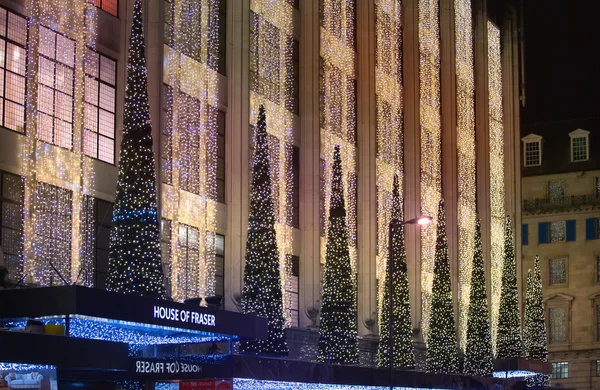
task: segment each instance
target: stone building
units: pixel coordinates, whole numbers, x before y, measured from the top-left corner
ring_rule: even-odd
[[[522,128],[522,199],[522,253],[521,274],[526,275],[536,255],[540,256],[547,321],[549,359],[553,366],[553,384],[561,384],[568,388],[587,389],[597,389],[600,385],[600,235],[600,159],[598,146],[600,129],[598,120],[577,120],[528,126]],[[525,289],[526,278],[522,278],[522,288]]]
[[[476,210],[481,218],[494,325],[498,316],[504,216],[511,215],[516,226],[521,225],[519,115],[521,95],[520,68],[519,2],[494,0],[355,0],[160,0],[144,2],[149,90],[159,188],[159,206],[162,219],[162,255],[169,293],[174,300],[221,295],[226,310],[238,310],[244,263],[253,144],[252,135],[259,104],[266,106],[278,233],[287,322],[298,338],[311,338],[320,304],[333,145],[341,144],[350,236],[349,245],[358,286],[359,335],[376,338],[378,304],[384,263],[393,176],[400,173],[406,220],[423,214],[435,216],[439,199],[445,198],[450,260],[461,342],[464,346]],[[2,244],[11,282],[29,285],[54,285],[68,282],[103,288],[108,264],[108,243],[122,125],[127,48],[133,0],[0,0],[0,107],[0,145]],[[428,228],[406,227],[414,328],[420,340],[426,337],[431,294],[436,220]]]

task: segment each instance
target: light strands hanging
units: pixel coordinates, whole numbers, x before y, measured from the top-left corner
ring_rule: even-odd
[[[378,250],[377,261],[377,279],[381,281],[385,279],[385,272],[388,253],[389,226],[393,204],[392,191],[394,176],[398,175],[400,199],[403,197],[403,96],[402,63],[402,5],[400,0],[376,0],[376,59],[377,131],[377,158],[376,163],[377,197],[377,218],[378,222],[377,243]],[[379,304],[385,301],[383,295],[385,287],[381,282],[377,291]]]
[[[471,0],[456,0],[454,4],[455,18],[456,63],[456,91],[457,125],[458,188],[458,257],[459,271],[458,280],[460,292],[459,297],[459,343],[462,350],[466,347],[467,327],[467,320],[469,308],[472,268],[472,264],[474,252],[476,213],[475,120],[474,104],[475,100],[473,50],[472,13]]]
[[[265,107],[267,118],[267,127],[270,156],[270,165],[273,201],[275,212],[275,225],[277,245],[280,259],[281,278],[286,326],[290,326],[291,322],[290,300],[294,298],[288,293],[291,289],[291,268],[288,258],[292,253],[292,192],[293,188],[292,151],[293,139],[292,135],[293,123],[293,115],[290,110],[293,93],[292,49],[293,37],[293,8],[288,0],[252,0],[250,6],[252,12],[251,27],[251,62],[250,119],[250,123],[256,126],[260,104]]]
[[[505,235],[504,231],[505,209],[504,204],[505,198],[504,175],[504,145],[502,73],[500,31],[492,22],[488,21],[487,27],[488,39],[488,82],[489,104],[489,131],[490,209],[491,218],[490,229],[491,248],[490,252],[491,268],[491,305],[492,335],[493,345],[495,351],[502,281],[502,272],[503,268]]]
[[[164,49],[165,63],[163,80],[171,89],[166,103],[168,120],[162,126],[169,126],[172,149],[169,163],[172,168],[172,179],[170,184],[163,183],[162,216],[172,221],[170,272],[173,299],[180,301],[192,297],[215,295],[216,272],[215,263],[216,200],[216,119],[218,100],[216,60],[213,56],[217,43],[218,13],[218,2],[211,0],[192,1],[188,0],[175,0],[164,4],[171,8],[169,26],[173,42],[166,42]],[[194,274],[188,276],[190,269]]]
[[[440,81],[440,36],[439,13],[439,0],[419,0],[418,6],[419,20],[419,46],[420,66],[419,70],[420,90],[420,107],[421,181],[420,185],[421,215],[436,215],[439,202],[441,198],[441,113]],[[421,230],[421,288],[422,310],[422,331],[426,340],[429,326],[431,303],[437,223],[435,219],[429,225]]]

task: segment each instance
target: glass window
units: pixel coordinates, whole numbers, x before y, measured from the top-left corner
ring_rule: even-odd
[[[293,228],[299,228],[300,194],[300,190],[299,186],[300,180],[300,167],[299,154],[300,152],[298,147],[292,146],[291,150],[292,150],[292,191],[292,215],[291,219]]]
[[[588,139],[587,135],[582,137],[571,137],[572,155],[572,162],[588,161],[588,157],[587,153],[588,149],[587,144]]]
[[[35,256],[36,267],[41,277],[39,281],[42,286],[64,285],[62,278],[69,282],[71,271],[72,202],[72,191],[42,182],[37,182],[35,195],[36,205],[35,238],[36,247]]]
[[[105,11],[114,16],[118,16],[118,0],[88,0],[88,2]]]
[[[0,172],[0,219],[1,223],[0,238],[0,242],[4,255],[4,263],[9,272],[7,280],[17,281],[22,277],[23,273],[22,255],[23,251],[23,193],[24,185],[22,177],[4,172]]]
[[[556,180],[552,181],[548,181],[548,198],[551,200],[555,201],[564,199],[565,195],[565,184],[564,180]]]
[[[600,360],[596,360],[596,376],[599,377],[600,377]]]
[[[171,109],[173,102],[172,88],[168,84],[163,84],[163,108],[161,113],[163,117],[163,122],[164,126],[161,133],[161,178],[163,183],[172,184],[172,113]]]
[[[549,262],[549,268],[550,274],[549,281],[549,285],[564,284],[567,282],[567,271],[566,266],[567,260],[564,258],[558,258],[556,259],[551,259]]]
[[[566,308],[549,308],[549,344],[566,343],[567,341],[567,323]]]
[[[280,99],[280,37],[281,33],[279,29],[256,13],[250,12],[250,76],[251,90],[264,96],[273,102],[279,105]],[[261,41],[262,45],[259,46],[259,37],[262,37]]]
[[[564,379],[568,378],[568,362],[553,362],[552,365],[552,370],[551,379]]]
[[[288,258],[291,275],[289,282],[287,284],[286,289],[288,301],[286,307],[290,314],[291,319],[290,324],[291,327],[299,327],[299,257],[291,255]]]
[[[596,280],[597,283],[600,283],[600,255],[597,255],[596,258],[596,271],[597,275]]]
[[[541,165],[541,145],[540,141],[536,141],[532,142],[525,142],[525,166],[527,167],[532,166],[536,166]]]
[[[105,289],[106,278],[108,270],[109,260],[109,250],[110,232],[112,225],[112,219],[113,203],[99,199],[95,199],[94,204],[94,221],[95,237],[94,241],[95,249],[95,254],[94,258],[95,264],[94,268],[95,272],[94,279],[94,288]]]
[[[225,136],[226,126],[226,117],[225,112],[218,110],[217,115],[217,151],[216,174],[216,198],[219,203],[225,203],[225,191],[226,169],[226,140]]]
[[[596,177],[595,182],[595,193],[597,197],[600,197],[600,177]]]
[[[551,243],[556,242],[564,242],[566,239],[566,225],[565,221],[558,221],[554,222],[549,222],[550,228],[550,240],[549,240]]]
[[[180,224],[178,234],[178,241],[179,261],[183,266],[182,270],[178,276],[178,282],[182,289],[184,299],[198,297],[199,277],[199,230],[191,226]]]
[[[25,48],[27,33],[27,19],[0,7],[0,125],[11,130],[24,133],[25,123],[26,50]]]
[[[57,33],[43,26],[40,26],[40,38],[38,72],[38,100],[37,137],[42,141],[68,149],[72,148],[73,137],[74,79],[75,41]]]
[[[85,86],[85,108],[84,121],[85,125],[84,140],[84,153],[89,156],[111,164],[115,164],[115,142],[116,76],[116,61],[89,49],[87,49],[85,68],[86,73]]]
[[[225,259],[225,236],[216,233],[215,238],[215,271],[216,269],[215,278],[215,295],[225,296],[224,281],[224,277],[225,269],[224,265]],[[221,299],[221,304],[223,305],[225,299]]]
[[[165,278],[165,284],[167,296],[171,296],[171,248],[172,228],[172,224],[171,220],[166,219],[162,218],[161,221],[161,234],[160,238],[161,246],[161,256],[163,269],[163,273]]]

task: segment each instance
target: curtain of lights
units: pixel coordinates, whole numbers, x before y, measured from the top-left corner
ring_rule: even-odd
[[[469,305],[472,263],[474,248],[474,235],[476,219],[475,119],[474,106],[474,79],[472,13],[471,0],[456,0],[454,4],[455,8],[456,86],[458,177],[458,221],[459,235],[458,239],[459,283],[460,292],[459,297],[459,340],[461,348],[465,349],[466,343],[467,318]]]
[[[402,197],[403,171],[403,111],[402,48],[402,6],[400,0],[376,0],[376,60],[377,146],[376,175],[377,179],[377,214],[378,222],[377,243],[378,247],[377,264],[377,280],[385,280],[385,267],[388,255],[388,233],[392,204],[392,189],[394,176],[397,172],[399,177],[400,193]],[[379,302],[383,302],[384,283],[380,283],[378,292]]]
[[[421,213],[425,215],[436,216],[441,194],[441,116],[440,77],[440,37],[439,14],[439,0],[419,0],[418,10],[419,14],[420,94],[420,112],[421,176]],[[423,336],[427,336],[434,266],[437,223],[435,219],[428,226],[421,229],[421,268],[422,324]]]
[[[28,6],[29,22],[28,60],[26,107],[26,131],[22,153],[24,184],[24,270],[30,281],[41,285],[64,284],[61,278],[49,265],[51,260],[66,282],[91,285],[92,279],[87,276],[93,265],[93,204],[90,197],[94,184],[94,175],[91,159],[84,156],[83,148],[85,67],[87,48],[95,49],[97,18],[97,9],[85,0],[32,0]],[[53,111],[51,116],[41,114],[39,108],[49,103]]]
[[[170,92],[166,104],[168,118],[163,125],[169,127],[167,132],[170,136],[171,154],[169,163],[172,168],[172,179],[170,184],[163,183],[162,212],[164,218],[171,220],[171,259],[162,261],[171,265],[167,273],[170,280],[172,298],[178,302],[191,297],[211,296],[215,294],[215,251],[214,247],[216,224],[216,151],[217,75],[214,55],[217,43],[218,9],[215,0],[175,0],[164,5],[170,7],[167,34],[171,38],[164,47],[165,62],[163,80],[169,87]]]
[[[293,188],[292,145],[293,114],[290,110],[293,94],[292,46],[293,42],[293,8],[288,0],[252,0],[250,5],[253,14],[251,22],[251,44],[250,115],[250,123],[256,125],[258,110],[261,104],[265,106],[270,157],[272,192],[276,223],[276,236],[280,259],[281,278],[284,306],[284,316],[289,327],[291,319],[290,302],[294,297],[289,294],[291,279],[291,264],[288,258],[292,253],[292,192]]]
[[[494,348],[495,344],[501,289],[501,279],[504,256],[504,228],[505,212],[504,203],[505,199],[504,176],[504,152],[503,145],[504,141],[502,76],[500,30],[492,22],[488,21],[488,81],[489,103],[489,150],[490,176],[491,252],[491,303],[492,337]]]
[[[321,141],[321,158],[324,162],[324,198],[323,217],[325,234],[327,234],[328,215],[331,192],[331,177],[333,162],[333,153],[335,145],[340,145],[343,175],[344,191],[349,239],[349,250],[354,273],[357,266],[357,248],[356,239],[357,235],[356,190],[356,94],[355,71],[355,1],[323,0],[321,7],[321,24],[320,53],[322,58],[320,87]],[[324,263],[326,249],[326,239],[321,241],[321,258]]]

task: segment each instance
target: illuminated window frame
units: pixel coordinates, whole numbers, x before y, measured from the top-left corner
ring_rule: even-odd
[[[300,304],[299,297],[300,281],[299,267],[300,257],[293,255],[288,255],[289,266],[291,271],[289,281],[286,285],[286,293],[288,299],[286,308],[290,314],[290,327],[299,327],[299,310]]]
[[[23,249],[23,199],[24,183],[22,177],[4,171],[0,171],[0,246],[3,250],[4,258],[0,260],[3,261],[9,272],[7,279],[16,281],[23,275],[23,265],[22,261]],[[11,188],[6,188],[12,185],[18,185],[20,194],[19,199],[11,196]],[[14,225],[16,217],[20,222],[20,227],[18,228]],[[12,239],[16,239],[18,243],[9,241]],[[9,184],[10,179],[15,181]]]
[[[215,234],[215,295],[219,295],[224,298],[225,294],[225,250],[226,236],[219,234]],[[220,239],[222,241],[222,245],[217,244]],[[221,305],[225,304],[224,303],[224,299],[221,300]]]
[[[522,139],[523,145],[523,167],[529,167],[540,166],[542,163],[542,137],[538,135],[534,134],[530,134]]]
[[[167,296],[171,297],[171,258],[172,250],[171,252],[172,228],[172,221],[168,219],[162,218],[161,221],[160,239],[161,253],[161,258],[163,270],[163,274],[165,279],[165,284],[166,292]]]
[[[118,0],[87,0],[89,3],[104,11],[113,16],[118,17],[118,7],[119,3]]]
[[[569,362],[552,362],[552,366],[551,379],[567,379],[568,377],[568,370]]]
[[[570,140],[570,161],[574,163],[579,162],[584,162],[589,160],[589,131],[581,129],[577,129],[569,134]]]
[[[565,255],[561,257],[557,257],[548,259],[548,287],[563,287],[568,286],[568,259]],[[554,267],[558,266],[564,267],[564,280],[554,278],[552,273],[553,263]],[[562,260],[562,266],[560,264]]]
[[[183,290],[184,299],[193,298],[197,298],[200,278],[198,267],[200,266],[200,260],[198,251],[201,237],[199,228],[193,226],[179,223],[178,229],[179,228],[177,240],[179,259],[179,261],[184,263],[182,270],[178,276],[185,279]],[[190,233],[195,233],[197,238],[195,243],[190,241]],[[181,240],[183,236],[185,240]]]
[[[2,61],[0,64],[0,125],[7,129],[23,134],[25,131],[25,110],[26,88],[27,52],[26,47],[28,31],[26,18],[0,6],[0,57]],[[7,55],[11,46],[13,49],[13,58],[15,53],[21,53],[15,62],[14,57],[10,62],[12,65],[10,70],[7,62],[9,58]],[[11,121],[7,121],[7,107],[11,107],[12,116],[16,117]],[[16,86],[15,94],[19,95],[18,99],[14,95],[12,99],[6,95],[11,91],[14,91]],[[9,82],[12,87],[9,91],[8,86]],[[20,116],[23,118],[16,118]]]

